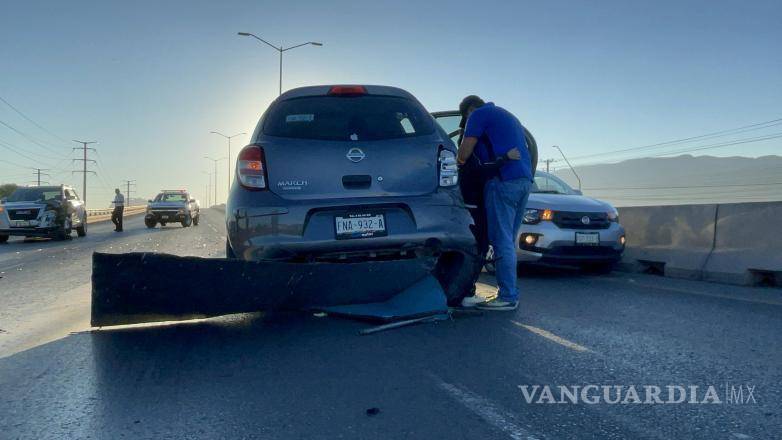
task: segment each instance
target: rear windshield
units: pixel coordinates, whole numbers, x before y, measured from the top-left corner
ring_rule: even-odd
[[[37,187],[33,188],[17,188],[7,199],[8,202],[35,201],[44,200],[42,201],[55,200],[61,200],[62,191],[57,187],[52,188],[42,187]]]
[[[280,102],[271,109],[265,119],[263,131],[266,135],[292,138],[349,141],[365,141],[411,137],[432,134],[434,130],[434,124],[429,114],[417,103],[405,98],[369,95],[348,97],[325,96],[296,98]]]

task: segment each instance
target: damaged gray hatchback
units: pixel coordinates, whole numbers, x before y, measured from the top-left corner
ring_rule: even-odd
[[[226,207],[227,239],[226,256],[250,261],[349,262],[434,257],[433,274],[440,282],[451,304],[457,303],[470,292],[481,266],[471,228],[472,219],[463,202],[457,183],[456,148],[442,128],[410,93],[393,86],[315,86],[294,89],[283,94],[271,104],[260,120],[248,145],[238,154],[235,176]]]

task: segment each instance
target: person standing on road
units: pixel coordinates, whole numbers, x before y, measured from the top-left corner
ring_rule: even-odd
[[[115,232],[123,232],[123,217],[124,205],[125,201],[124,196],[119,189],[115,189],[115,197],[113,201],[114,207],[111,219],[115,226]]]
[[[467,118],[462,140],[459,147],[457,161],[463,166],[474,152],[485,163],[496,162],[498,158],[502,158],[500,166],[488,171],[483,191],[489,240],[494,249],[496,277],[499,288],[497,297],[476,306],[485,310],[515,310],[518,306],[519,293],[517,287],[517,264],[515,238],[519,230],[532,183],[532,166],[522,125],[516,117],[506,110],[491,103],[485,103],[479,96],[471,95],[464,99],[460,105],[460,111]]]

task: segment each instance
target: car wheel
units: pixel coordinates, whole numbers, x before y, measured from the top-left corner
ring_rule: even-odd
[[[85,215],[80,224],[81,225],[76,228],[78,238],[79,237],[83,237],[86,236],[87,232],[87,220],[86,215]]]
[[[144,222],[147,228],[151,228],[150,229],[155,227],[157,223],[154,219],[145,219]]]
[[[192,219],[190,215],[188,215],[184,217],[184,218],[181,222],[182,227],[190,227],[192,223]]]
[[[236,255],[233,250],[227,238],[226,241],[226,258],[229,259],[237,259]]]
[[[55,233],[55,239],[60,240],[65,240],[69,238],[72,232],[72,224],[71,218],[69,215],[65,220],[62,227],[58,229]]]
[[[194,226],[198,226],[200,218],[200,213],[193,218],[193,224]]]
[[[6,243],[9,239],[9,235],[0,235],[0,243]]]
[[[166,226],[166,222],[161,222],[160,225],[161,223],[161,227],[165,227]]]
[[[439,257],[436,265],[433,274],[440,283],[445,293],[449,305],[454,306],[460,305],[463,298],[471,294],[474,285],[477,280],[480,273],[482,261],[474,256],[459,252],[445,252]]]

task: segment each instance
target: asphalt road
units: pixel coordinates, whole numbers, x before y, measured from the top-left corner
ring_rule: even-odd
[[[127,220],[125,233],[113,233],[109,224],[92,225],[88,237],[63,243],[14,240],[0,248],[0,412],[0,438],[324,438],[500,438],[523,439],[590,438],[690,438],[717,439],[778,438],[782,435],[782,344],[782,290],[754,289],[623,273],[600,276],[563,271],[536,271],[522,273],[523,298],[520,309],[403,328],[367,336],[356,335],[367,323],[298,313],[241,315],[173,325],[97,330],[88,328],[90,252],[155,251],[220,258],[225,248],[222,214],[207,210],[199,227],[146,230],[139,216]],[[651,398],[643,386],[660,387],[665,401],[667,385],[680,385],[688,392],[684,403],[635,404],[629,388],[634,385],[641,402]],[[585,399],[561,398],[559,387],[618,386],[623,403],[612,404],[615,388],[604,398],[602,388],[591,388]],[[485,276],[481,288],[490,290],[493,279]],[[540,396],[544,386],[552,391],[553,400]],[[742,389],[741,404],[729,396]],[[717,401],[705,392],[713,385]],[[528,404],[524,391],[535,393]]]

